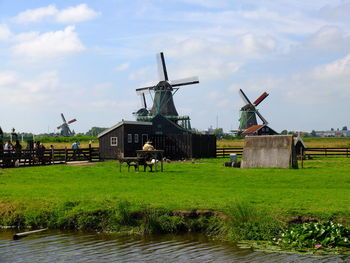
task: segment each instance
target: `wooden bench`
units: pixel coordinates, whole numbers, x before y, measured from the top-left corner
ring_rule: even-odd
[[[123,163],[126,163],[128,167],[128,171],[130,171],[130,167],[134,167],[136,172],[136,170],[139,171],[139,158],[135,157],[123,157],[125,158],[120,158],[118,159],[119,163],[120,172],[121,172],[121,168]]]

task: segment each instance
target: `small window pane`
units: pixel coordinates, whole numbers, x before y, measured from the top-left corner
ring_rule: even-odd
[[[132,143],[132,134],[128,134],[128,143]]]
[[[134,141],[135,143],[139,143],[139,135],[138,134],[134,134]]]
[[[118,146],[118,138],[116,137],[111,137],[110,140],[111,146]]]

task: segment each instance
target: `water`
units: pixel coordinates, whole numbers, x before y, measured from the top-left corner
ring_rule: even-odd
[[[350,262],[350,256],[338,255],[333,255],[318,257],[307,255],[279,253],[270,253],[254,251],[251,249],[241,249],[231,243],[218,242],[212,241],[201,235],[179,235],[175,236],[169,235],[144,237],[124,236],[122,237],[114,235],[91,233],[70,232],[48,231],[21,239],[16,241],[12,240],[13,232],[5,231],[7,232],[0,232],[0,262],[118,262],[211,262]]]

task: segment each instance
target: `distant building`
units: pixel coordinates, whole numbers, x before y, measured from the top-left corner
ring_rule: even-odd
[[[350,137],[350,130],[330,130],[326,131],[315,131],[316,136],[319,137]]]

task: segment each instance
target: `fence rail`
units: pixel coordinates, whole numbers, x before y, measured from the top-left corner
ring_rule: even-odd
[[[304,150],[304,154],[308,157],[315,156],[345,156],[349,157],[350,155],[350,148],[349,148],[322,147],[323,148],[307,148]],[[229,154],[237,154],[238,156],[242,155],[243,151],[243,147],[225,147],[223,148],[217,148],[216,153],[217,153],[217,157],[220,158],[229,157]]]
[[[41,149],[33,150],[22,150],[18,151],[14,150],[5,150],[0,153],[0,167],[30,166],[38,165],[55,164],[60,164],[65,163],[71,161],[99,161],[100,159],[99,148],[95,147],[91,147],[87,148],[82,148],[77,150],[69,149],[49,149],[39,150]]]

